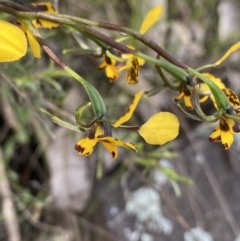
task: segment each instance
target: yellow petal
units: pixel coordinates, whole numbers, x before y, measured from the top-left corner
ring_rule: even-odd
[[[221,141],[224,146],[225,150],[229,149],[231,146],[234,140],[234,135],[231,131],[233,124],[234,126],[234,121],[230,119],[220,119],[221,138]]]
[[[185,92],[181,91],[178,96],[175,97],[175,101],[178,101],[183,98],[184,94],[184,93]]]
[[[30,46],[32,51],[35,58],[40,58],[41,56],[41,49],[39,44],[35,38],[29,30],[26,31],[28,32],[26,32],[29,43]]]
[[[74,149],[80,154],[78,155],[83,155],[87,156],[91,154],[94,148],[98,141],[97,138],[91,139],[88,137],[85,138],[77,142]]]
[[[129,148],[135,151],[136,153],[137,151],[137,149],[135,145],[131,143],[127,142],[126,143],[120,140],[113,137],[100,137],[102,138],[98,138],[99,142],[106,143],[110,143],[116,146],[120,146]]]
[[[184,95],[184,103],[187,108],[191,110],[193,109],[192,102],[191,104],[191,99],[190,95]]]
[[[22,21],[18,21],[20,24],[21,28],[25,33],[27,36],[28,41],[34,56],[34,57],[39,58],[41,57],[41,49],[39,44],[35,38]]]
[[[179,95],[175,97],[175,101],[178,101],[183,98],[184,99],[184,103],[187,108],[192,109],[193,109],[193,108],[190,97],[191,95],[190,91],[184,86],[183,86]]]
[[[127,61],[127,70],[126,79],[127,83],[131,85],[136,84],[138,83],[139,67],[139,65],[137,57],[133,56],[132,58]]]
[[[47,20],[41,19],[37,19],[32,22],[35,27],[38,28],[47,28],[49,29],[60,26],[59,25],[59,23],[57,23]],[[32,4],[35,6],[40,10],[38,11],[44,12],[51,13],[55,14],[59,12],[55,10],[51,3],[49,3],[45,2],[47,3],[42,3]]]
[[[116,146],[114,144],[107,142],[102,141],[101,143],[105,146],[105,147],[111,154],[114,159],[116,159],[118,155],[118,151]]]
[[[120,126],[121,124],[126,122],[130,119],[138,104],[143,94],[143,91],[142,90],[140,91],[136,94],[135,95],[133,101],[129,107],[127,112],[115,122],[112,126],[116,128]]]
[[[27,42],[26,37],[23,31],[17,27],[5,21],[1,20],[0,21],[0,62],[7,62],[14,61],[19,59],[25,55],[27,50]]]
[[[225,94],[228,100],[231,105],[232,106],[236,108],[236,109],[235,110],[237,114],[240,114],[240,108],[237,109],[237,107],[239,107],[240,106],[240,102],[238,96],[230,89],[227,88],[223,89],[223,91]]]
[[[110,82],[112,82],[117,78],[119,74],[119,70],[117,70],[116,66],[116,62],[115,60],[110,58],[106,55],[104,55],[105,59],[105,61],[101,63],[98,67],[100,69],[104,69],[105,67],[106,75],[110,80]]]
[[[138,62],[139,66],[143,66],[145,64],[145,60],[141,58],[137,57]]]
[[[105,61],[103,62],[100,64],[99,64],[98,68],[101,69],[107,68],[105,67],[107,66]]]
[[[179,122],[177,118],[174,114],[167,112],[160,112],[151,117],[145,124],[141,126],[138,132],[145,140],[147,143],[155,145],[162,145],[174,139],[178,136],[179,130]]]
[[[129,54],[123,53],[122,55],[121,53],[121,58],[124,59],[128,60],[129,59],[133,58],[134,55],[133,54]],[[141,66],[145,64],[145,60],[139,57],[137,57],[138,62],[139,66]],[[126,46],[129,48],[135,50],[135,48],[133,46],[129,45]]]
[[[216,62],[213,64],[216,66],[220,64],[233,53],[239,50],[240,48],[240,41],[236,43],[228,49],[228,51]]]
[[[110,80],[110,82],[114,81],[118,76],[118,72],[115,66],[116,65],[107,65],[106,68],[106,75]]]
[[[209,141],[212,142],[220,142],[221,140],[221,133],[220,126],[218,126],[218,128],[217,126],[209,137]]]
[[[157,21],[161,16],[163,11],[163,7],[160,5],[159,5],[155,7],[150,10],[147,14],[145,18],[146,19],[144,19],[139,31],[141,34],[145,34]]]

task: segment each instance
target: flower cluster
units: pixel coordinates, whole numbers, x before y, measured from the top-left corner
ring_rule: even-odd
[[[92,49],[85,44],[81,48],[82,53],[92,54],[92,56],[105,58],[98,67],[104,69],[109,80],[113,82],[118,78],[120,73],[126,70],[126,82],[131,85],[139,83],[139,69],[147,62],[154,64],[163,82],[157,88],[146,93],[155,93],[167,87],[180,93],[174,99],[179,102],[183,99],[184,108],[178,103],[180,109],[187,117],[202,121],[219,123],[210,135],[209,140],[213,142],[221,142],[226,150],[230,148],[234,140],[234,135],[240,133],[240,104],[238,96],[230,89],[226,87],[222,80],[202,70],[221,64],[230,54],[240,49],[240,42],[234,44],[215,64],[203,66],[195,70],[178,61],[154,42],[145,37],[146,32],[158,21],[162,14],[162,6],[156,6],[148,12],[138,31],[134,31],[116,25],[90,21],[80,18],[59,14],[50,3],[37,3],[22,7],[20,12],[18,3],[14,12],[20,28],[4,20],[0,20],[0,62],[8,62],[17,60],[26,55],[28,41],[35,58],[41,58],[41,46],[51,59],[82,85],[88,95],[94,114],[93,120],[86,126],[81,121],[84,112],[82,107],[77,110],[76,126],[67,123],[45,111],[55,122],[76,131],[83,130],[87,133],[86,137],[76,143],[75,148],[80,155],[89,156],[93,151],[95,146],[100,143],[116,158],[118,154],[117,145],[137,151],[136,145],[122,141],[112,136],[112,128],[119,128],[136,132],[145,139],[147,143],[160,146],[177,137],[179,130],[179,123],[177,118],[174,114],[167,112],[160,112],[154,115],[144,124],[140,126],[126,126],[122,125],[129,120],[134,112],[143,94],[142,90],[135,95],[133,102],[126,113],[116,121],[110,119],[101,96],[94,86],[80,76],[59,59],[50,48],[43,44],[43,39],[38,31],[39,27],[49,29],[57,27],[61,24],[84,34],[98,45],[97,49]],[[134,38],[139,40],[157,53],[157,57],[155,58],[143,54],[133,46],[123,44],[122,42]],[[119,31],[128,34],[123,37],[113,39],[86,26],[88,25]],[[201,106],[205,101],[211,101],[215,112],[210,115],[205,114]],[[166,77],[164,72],[171,76],[171,81]],[[162,56],[165,60],[160,59]]]
[[[123,126],[122,124],[126,122],[130,119],[136,108],[143,94],[143,91],[139,91],[134,97],[133,101],[129,107],[127,112],[116,121],[110,120],[107,114],[106,114],[95,120],[85,127],[87,127],[86,132],[88,132],[87,136],[77,142],[75,146],[75,150],[81,155],[87,156],[91,154],[94,148],[98,143],[102,143],[103,145],[112,156],[115,159],[118,155],[117,146],[125,147],[137,152],[137,149],[135,145],[129,142],[124,142],[112,136],[112,128],[121,128],[129,131],[133,131],[137,133],[148,143],[154,145],[162,145],[174,139],[178,136],[179,130],[179,122],[177,118],[174,114],[167,112],[160,112],[154,115],[144,124],[140,126]],[[76,111],[76,121],[79,126],[72,127],[72,125],[64,122],[58,118],[49,113],[42,109],[42,111],[51,117],[54,122],[75,131],[84,130],[81,119],[84,117],[84,113],[82,110],[83,106],[80,106]]]
[[[202,76],[207,78],[210,82],[214,84],[215,95],[206,83],[199,83],[196,78],[191,78],[184,82],[180,86],[180,94],[174,99],[178,102],[182,98],[187,109],[196,111],[197,116],[191,114],[183,110],[183,108],[179,105],[178,105],[185,115],[196,120],[210,122],[219,122],[219,124],[209,136],[209,140],[212,142],[221,142],[226,150],[230,148],[234,140],[234,134],[240,134],[240,102],[238,96],[231,89],[227,88],[220,78],[218,78],[209,73],[202,73]],[[201,103],[202,103],[209,99],[210,98],[212,102],[216,112],[211,115],[207,115],[202,111],[201,107]],[[205,67],[215,66],[220,64],[232,53],[236,51],[240,48],[240,43],[237,43],[228,50],[224,56],[213,65],[208,65]],[[219,99],[218,93],[223,94]],[[221,107],[219,103],[224,103]],[[204,65],[201,69],[205,69]],[[218,104],[216,98],[218,98]]]

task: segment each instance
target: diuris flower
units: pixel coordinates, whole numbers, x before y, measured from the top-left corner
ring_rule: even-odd
[[[116,67],[116,60],[112,59],[105,54],[104,55],[105,61],[103,62],[99,65],[99,69],[105,69],[106,73],[106,75],[109,79],[111,83],[112,82],[117,78],[118,78],[119,72]]]
[[[227,117],[223,112],[222,116],[220,116],[219,121],[219,126],[216,127],[211,135],[210,134],[209,140],[212,142],[221,142],[224,146],[225,150],[229,149],[231,146],[234,140],[234,134],[239,134],[240,132],[240,122]],[[232,112],[229,114],[239,116],[240,114],[240,109],[236,109],[234,108],[239,108],[240,104],[240,102],[237,96],[232,90],[228,89],[223,89],[223,91],[227,97],[232,108],[226,112]]]
[[[193,106],[191,102],[191,90],[190,92],[191,87],[192,86],[187,83],[183,83],[181,89],[180,88],[180,93],[179,95],[175,97],[175,101],[178,101],[183,98],[185,106],[189,109],[192,110],[193,108]],[[214,96],[211,93],[209,88],[207,84],[203,83],[201,83],[200,87],[200,91],[205,92],[210,92],[207,94],[202,96],[199,100],[200,104],[201,103],[205,102],[208,98],[209,97],[211,98],[214,104],[215,104]],[[216,84],[219,88],[223,90],[225,87],[220,78],[216,78],[216,77],[208,73],[202,73],[202,75],[203,75]]]
[[[125,128],[122,124],[126,122],[130,119],[138,104],[142,96],[143,91],[139,91],[134,97],[133,101],[129,107],[126,113],[111,125],[105,122],[95,122],[91,127],[88,136],[81,140],[77,142],[75,146],[75,150],[77,150],[79,154],[87,156],[91,154],[93,150],[97,143],[102,143],[108,151],[112,154],[113,158],[116,158],[118,153],[116,146],[120,146],[129,148],[137,152],[136,146],[133,144],[128,142],[124,142],[116,138],[112,137],[111,127],[116,128]],[[146,123],[141,126],[137,127],[125,127],[131,130],[136,132],[144,138],[147,143],[154,145],[162,145],[176,138],[178,134],[179,128],[179,122],[177,118],[174,114],[167,112],[160,112],[151,117]],[[101,120],[104,121],[104,118]]]
[[[102,143],[105,147],[110,153],[114,159],[117,157],[118,153],[117,147],[115,146],[120,146],[129,148],[137,152],[137,150],[134,144],[128,142],[126,143],[120,140],[113,137],[112,136],[111,125],[108,123],[99,123],[95,122],[91,127],[88,136],[81,140],[77,142],[75,146],[75,150],[77,150],[80,155],[84,155],[87,156],[91,154],[93,150],[97,143]]]
[[[231,146],[234,140],[234,134],[239,134],[240,132],[239,124],[238,122],[231,119],[226,118],[223,116],[222,116],[219,121],[219,126],[216,127],[211,135],[210,134],[209,140],[212,142],[221,142],[224,146],[225,150],[229,149]]]
[[[122,54],[121,57],[122,62],[117,63],[117,61],[106,54],[104,54],[105,61],[103,62],[99,65],[99,69],[105,69],[106,73],[106,76],[109,78],[110,82],[114,82],[118,77],[120,72],[124,71],[123,70],[127,69],[126,78],[127,83],[132,85],[133,84],[138,84],[139,66],[140,66],[144,65],[145,61],[145,60],[135,56],[132,54]],[[129,48],[134,49],[132,46],[128,46]]]
[[[177,137],[179,130],[179,122],[177,118],[174,114],[167,112],[162,112],[158,113],[153,116],[144,124],[140,126],[122,126],[122,124],[126,122],[130,119],[138,104],[143,94],[143,91],[139,91],[134,97],[133,101],[128,108],[127,112],[116,121],[113,123],[108,117],[105,113],[100,119],[98,118],[85,127],[88,127],[89,129],[88,135],[84,138],[78,141],[75,146],[75,150],[81,155],[89,156],[93,151],[94,147],[99,143],[102,143],[104,146],[111,154],[113,158],[117,158],[118,153],[117,146],[125,147],[137,152],[137,149],[135,145],[129,142],[124,142],[112,136],[112,128],[120,128],[136,132],[144,138],[147,143],[154,145],[162,145],[172,140]],[[65,122],[53,115],[44,110],[41,111],[47,114],[56,123],[69,129],[79,132],[82,130],[80,126],[83,122],[81,120],[83,111],[82,107],[86,108],[87,105],[81,105],[77,110],[75,117],[78,124],[78,126],[73,125]]]
[[[125,69],[127,69],[126,78],[127,83],[132,85],[138,83],[139,67],[145,64],[145,60],[135,56],[132,54],[123,54],[120,56],[124,59],[126,59],[126,64],[121,67],[120,67],[118,71],[120,72],[124,70]],[[132,46],[128,46],[129,48],[134,49]]]
[[[128,84],[138,84],[139,66],[142,66],[145,62],[144,60],[135,56],[131,54],[123,54],[122,53],[121,58],[126,60],[124,65],[120,64],[117,68],[116,65],[116,60],[113,59],[109,57],[106,60],[106,54],[105,57],[105,61],[99,65],[99,69],[106,69],[106,75],[110,80],[110,82],[112,82],[118,77],[119,73],[125,69],[127,69],[126,80]],[[139,32],[142,34],[146,34],[146,33],[159,19],[162,15],[163,11],[163,7],[161,5],[157,5],[148,11],[140,27]],[[134,49],[132,46],[128,46],[129,48]]]

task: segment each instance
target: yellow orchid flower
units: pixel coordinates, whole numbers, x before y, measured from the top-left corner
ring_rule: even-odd
[[[212,142],[221,142],[224,146],[225,150],[229,149],[231,146],[234,140],[234,134],[239,134],[240,132],[240,122],[226,117],[223,113],[219,120],[219,126],[216,127],[211,135],[210,134],[209,140]],[[235,93],[231,90],[226,88],[223,91],[227,97],[230,104],[232,108],[231,111],[232,111],[234,115],[240,116],[240,108],[239,110],[240,103],[239,99]]]
[[[106,75],[109,79],[111,83],[112,82],[118,78],[119,74],[119,72],[116,67],[116,60],[112,59],[105,54],[104,55],[105,61],[101,63],[98,67],[100,69],[105,69],[106,73]]]
[[[7,62],[14,61],[19,59],[25,55],[27,50],[27,42],[26,37],[23,31],[19,28],[3,20],[0,20],[0,62]]]
[[[177,137],[179,130],[179,122],[177,118],[174,114],[166,112],[161,112],[156,114],[149,119],[146,123],[141,126],[122,126],[122,124],[126,122],[130,119],[138,104],[143,94],[142,90],[134,95],[133,101],[130,105],[126,113],[122,116],[116,121],[112,124],[109,123],[113,122],[105,115],[100,119],[98,119],[92,123],[89,127],[87,136],[80,140],[76,143],[75,148],[79,155],[89,156],[93,152],[94,148],[98,143],[102,143],[103,145],[112,156],[114,159],[117,158],[118,154],[117,146],[125,147],[137,152],[136,146],[132,143],[128,142],[124,142],[112,136],[112,128],[121,128],[139,133],[143,137],[147,143],[154,145],[161,145],[166,143],[172,140]],[[46,111],[41,109],[41,111],[51,117],[54,122],[62,126],[75,131],[80,132],[81,128],[68,123],[51,114]]]
[[[137,150],[134,144],[130,143],[126,143],[111,136],[111,131],[109,131],[109,128],[110,124],[106,123],[94,123],[91,127],[88,136],[81,140],[77,142],[75,146],[75,150],[81,155],[83,155],[87,156],[91,154],[93,150],[97,143],[102,143],[106,149],[107,149],[114,159],[117,158],[118,154],[118,150],[117,150],[116,146],[120,146],[124,147],[129,148],[137,152]]]
[[[225,150],[229,149],[231,146],[234,140],[234,134],[239,134],[240,132],[240,128],[239,123],[231,119],[226,118],[223,116],[222,116],[219,121],[219,126],[216,127],[211,135],[210,134],[209,140],[212,142],[221,142],[224,146]]]
[[[175,101],[178,101],[183,98],[185,106],[189,109],[192,110],[193,108],[191,101],[191,90],[190,92],[191,85],[187,83],[184,83],[181,88],[180,93],[179,95],[175,97]],[[215,102],[214,97],[211,93],[209,88],[207,84],[203,83],[201,83],[200,86],[200,91],[208,93],[208,94],[202,96],[199,100],[200,103],[202,103],[206,101],[209,97],[211,98],[215,106],[216,106]],[[223,90],[225,87],[224,83],[222,83],[221,79],[214,76],[208,73],[202,73],[202,75],[203,75],[216,84],[219,88]],[[188,88],[189,86],[189,90]]]
[[[18,23],[19,23],[21,28],[26,35],[30,46],[32,50],[33,54],[35,58],[40,58],[41,56],[41,50],[40,46],[38,42],[33,35],[28,29],[26,25],[21,21],[19,19]],[[36,19],[32,21],[33,26],[38,29],[39,28],[44,28],[51,29],[59,26],[59,24],[48,20],[40,19]],[[54,8],[51,3],[49,3],[45,2],[47,3],[43,3],[31,4],[36,7],[36,9],[42,12],[45,12],[54,14],[58,13]]]
[[[118,63],[116,63],[118,62],[114,59],[110,57],[113,54],[109,54],[109,56],[105,53],[104,56],[105,60],[97,67],[100,69],[105,69],[106,73],[106,75],[109,79],[110,82],[114,82],[118,77],[120,72],[121,72],[126,69],[127,69],[126,79],[128,84],[138,84],[139,66],[140,66],[144,65],[145,61],[145,60],[135,56],[132,54],[122,54],[121,57],[116,57],[120,59],[122,61]],[[132,46],[128,46],[129,48],[134,49]]]
[[[186,85],[183,85],[180,91],[180,94],[179,95],[175,97],[175,101],[178,101],[183,98],[185,106],[189,109],[193,109],[193,107],[191,101],[191,94],[190,89],[189,91]]]
[[[127,83],[131,85],[136,84],[138,83],[139,67],[139,66],[143,66],[145,64],[145,60],[141,58],[137,57],[132,54],[123,54],[122,53],[121,58],[126,60],[126,63],[117,70],[120,72],[126,69],[127,69],[126,78]],[[134,49],[134,47],[130,46],[128,46],[129,48]]]

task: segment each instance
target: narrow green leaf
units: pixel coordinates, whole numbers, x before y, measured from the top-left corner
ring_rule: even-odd
[[[68,123],[53,115],[45,110],[41,108],[40,107],[41,112],[47,115],[51,118],[53,122],[61,126],[74,131],[78,132],[82,132],[79,128],[79,127]]]
[[[173,169],[161,167],[160,170],[171,179],[175,180],[176,181],[190,185],[193,185],[194,183],[194,181],[188,178],[182,176],[176,173]]]

